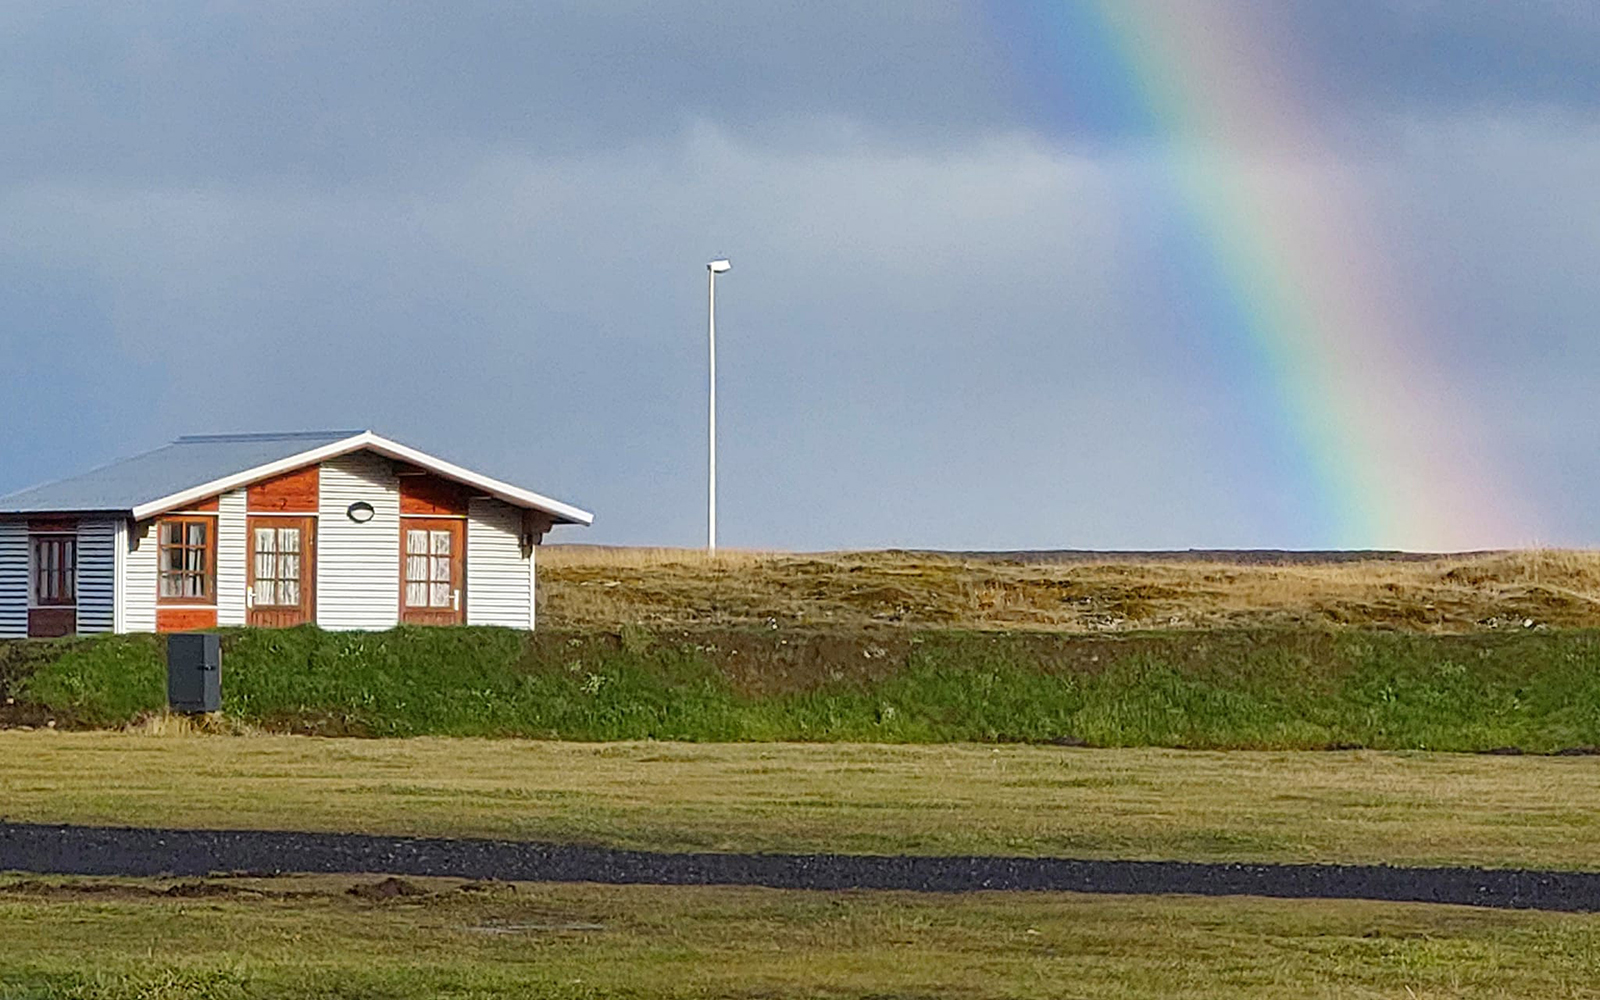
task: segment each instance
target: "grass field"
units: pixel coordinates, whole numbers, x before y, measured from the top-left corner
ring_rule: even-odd
[[[815,556],[552,549],[541,552],[542,631],[467,629],[331,634],[309,629],[224,634],[227,714],[207,724],[234,735],[198,735],[161,714],[163,678],[159,637],[0,643],[0,723],[54,728],[0,730],[0,818],[18,821],[485,836],[663,850],[1023,855],[1212,861],[1330,862],[1600,869],[1600,759],[1289,748],[1561,749],[1600,744],[1600,555],[1520,553],[1431,561],[1249,566],[1186,562],[1036,564],[889,553]],[[1352,902],[1046,895],[922,895],[586,885],[473,886],[415,879],[391,899],[352,893],[378,878],[220,879],[183,883],[0,876],[0,997],[940,997],[1600,997],[1600,917]]]
[[[1377,996],[1413,998],[1600,997],[1600,917],[1372,903],[978,893],[960,896],[581,885],[470,885],[444,880],[409,880],[407,894],[379,900],[349,893],[375,887],[376,878],[233,879],[183,883],[0,877],[0,998],[353,997],[787,997],[1130,998],[1202,996],[1223,1000]]]
[[[114,825],[295,829],[563,841],[658,850],[1045,855],[1097,858],[1476,865],[1600,869],[1600,826],[1593,813],[1600,796],[1600,759],[1393,753],[1222,753],[1022,747],[747,744],[590,744],[452,739],[380,740],[32,732],[0,732],[0,813],[9,820]]]
[[[628,622],[653,627],[778,625],[784,628],[922,627],[1089,632],[1166,628],[1353,626],[1436,632],[1483,631],[1527,626],[1600,627],[1600,553],[1535,550],[1432,559],[1248,565],[1187,560],[1027,562],[895,552],[801,554],[720,552],[713,558],[698,550],[622,549],[558,546],[542,549],[539,559],[543,622],[556,627],[613,628]]]

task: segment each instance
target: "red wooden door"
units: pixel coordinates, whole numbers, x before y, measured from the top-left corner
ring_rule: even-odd
[[[401,520],[400,559],[401,589],[401,621],[408,624],[431,625],[448,625],[464,623],[466,615],[464,529],[464,521],[460,519],[407,517]]]
[[[258,627],[288,627],[314,621],[315,527],[314,518],[287,516],[250,516],[247,521],[250,550],[247,599],[247,624]]]

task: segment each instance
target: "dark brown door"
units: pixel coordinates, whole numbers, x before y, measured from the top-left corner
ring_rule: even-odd
[[[459,624],[465,622],[466,602],[464,583],[464,520],[448,518],[425,518],[402,518],[400,548],[401,598],[401,621],[408,624],[431,625]]]
[[[288,627],[314,621],[315,526],[313,518],[286,516],[250,516],[247,521],[250,550],[247,599],[249,625],[259,627]]]

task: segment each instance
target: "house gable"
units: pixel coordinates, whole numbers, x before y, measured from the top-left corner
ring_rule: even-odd
[[[401,514],[405,515],[466,517],[473,490],[461,484],[404,464],[397,464]]]
[[[229,475],[134,507],[131,514],[135,519],[142,520],[216,494],[322,463],[329,459],[361,451],[367,451],[524,509],[536,511],[546,515],[552,524],[591,525],[594,515],[581,509],[464,468],[369,432],[362,432],[342,440],[332,442],[268,464]]]
[[[247,488],[247,509],[251,512],[286,512],[305,513],[317,511],[319,504],[320,463],[286,472],[249,484]]]

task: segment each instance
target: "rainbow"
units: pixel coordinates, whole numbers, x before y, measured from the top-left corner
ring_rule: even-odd
[[[1271,21],[1228,0],[1189,0],[1161,5],[1114,0],[1047,0],[1038,4],[989,0],[990,23],[1024,71],[1024,85],[1085,134],[1116,134],[1148,155],[1154,171],[1141,195],[1183,218],[1189,236],[1170,252],[1187,256],[1172,267],[1204,288],[1196,324],[1213,333],[1237,377],[1256,426],[1281,437],[1270,449],[1285,460],[1305,502],[1309,531],[1332,546],[1442,550],[1525,545],[1536,535],[1498,462],[1491,462],[1471,415],[1458,406],[1430,351],[1443,337],[1385,268],[1385,250],[1363,185],[1316,154],[1329,144],[1314,122],[1295,68],[1313,65]]]

